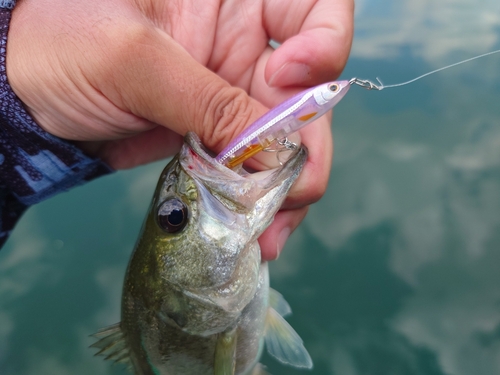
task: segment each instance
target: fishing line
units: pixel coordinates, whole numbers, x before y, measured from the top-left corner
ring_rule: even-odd
[[[379,84],[376,84],[368,80],[355,78],[352,78],[349,82],[370,90],[376,90],[380,91],[386,88],[400,87],[406,85],[410,84],[425,77],[450,68],[481,58],[498,53],[500,53],[500,49],[486,53],[454,63],[434,70],[421,75],[408,81],[389,85],[384,85],[381,80],[377,76],[376,79]]]
[[[237,166],[261,151],[274,151],[278,157],[278,161],[283,164],[279,157],[282,151],[293,149],[297,146],[287,140],[287,136],[297,131],[316,119],[320,117],[333,108],[344,96],[352,85],[357,85],[370,90],[379,90],[407,85],[428,76],[464,63],[494,54],[500,53],[500,49],[457,62],[428,72],[408,81],[385,86],[377,76],[378,84],[371,81],[354,77],[350,81],[345,80],[325,83],[305,90],[295,95],[271,110],[244,130],[223,150],[216,156],[216,160],[230,168]]]

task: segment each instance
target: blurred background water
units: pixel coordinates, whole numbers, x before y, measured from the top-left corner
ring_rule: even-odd
[[[289,321],[301,335],[315,363],[314,375],[479,375],[500,374],[500,84],[500,54],[447,70],[408,86],[376,92],[354,87],[337,107],[334,114],[335,158],[328,191],[293,235],[280,259],[271,266],[272,285],[284,294],[295,312]],[[122,280],[125,268],[157,179],[165,163],[120,172],[40,204],[27,213],[0,254],[0,375],[126,374],[123,369],[93,357],[88,335],[100,327],[118,322]],[[357,0],[356,31],[352,55],[343,77],[380,78],[387,84],[401,82],[450,63],[500,48],[500,2],[496,0]],[[307,373],[282,366],[266,355],[264,361],[273,375]]]

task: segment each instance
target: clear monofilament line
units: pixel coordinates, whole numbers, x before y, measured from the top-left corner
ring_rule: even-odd
[[[415,78],[405,82],[394,84],[386,85],[385,86],[377,76],[377,81],[380,83],[379,90],[382,90],[386,88],[390,88],[403,86],[412,83],[425,77],[434,74],[443,70],[451,68],[455,66],[463,64],[483,57],[498,53],[500,53],[500,50],[497,50],[486,53],[451,64],[429,72],[421,75]]]
[[[376,78],[379,84],[378,85],[369,80],[356,78],[355,77],[348,81],[351,85],[355,84],[368,90],[375,90],[380,91],[386,88],[391,88],[404,86],[412,83],[423,78],[441,71],[484,57],[495,54],[500,53],[500,50],[493,51],[476,56],[442,67],[426,73],[419,76],[408,81],[403,82],[394,84],[386,85],[383,84],[379,77]]]

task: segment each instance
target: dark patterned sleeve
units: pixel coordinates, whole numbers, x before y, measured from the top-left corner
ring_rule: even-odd
[[[15,4],[14,0],[0,0],[0,247],[4,244],[19,218],[28,207],[61,192],[108,173],[113,170],[100,160],[86,155],[78,148],[71,143],[51,135],[40,128],[26,111],[21,101],[15,94],[7,81],[6,70],[6,43],[11,11]]]

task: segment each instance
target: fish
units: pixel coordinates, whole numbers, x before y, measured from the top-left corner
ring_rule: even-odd
[[[299,175],[307,159],[307,147],[299,146],[280,167],[267,171],[248,173],[242,167],[232,170],[217,162],[203,146],[196,134],[188,133],[180,151],[165,168],[161,174],[143,225],[128,265],[123,285],[120,323],[102,329],[92,336],[99,340],[90,346],[100,350],[94,355],[103,355],[108,360],[126,364],[132,373],[138,375],[266,375],[266,370],[259,362],[264,346],[270,354],[283,363],[302,368],[312,368],[312,360],[299,336],[284,318],[292,310],[281,294],[269,287],[268,264],[261,259],[257,238],[271,223],[292,185]]]

